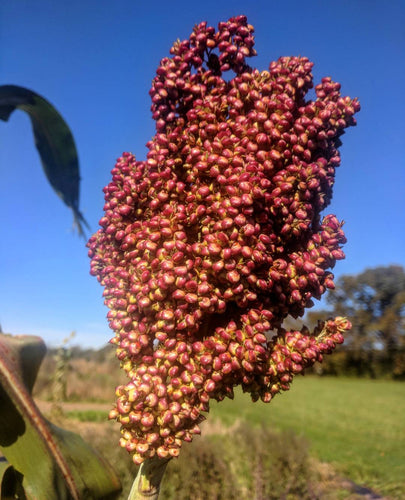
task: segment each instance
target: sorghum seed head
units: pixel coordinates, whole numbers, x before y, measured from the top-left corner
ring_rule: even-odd
[[[286,331],[281,327],[286,316],[301,317],[313,298],[318,298],[333,285],[333,276],[327,270],[345,256],[340,246],[346,242],[340,222],[333,215],[319,216],[331,200],[335,171],[341,160],[337,149],[344,129],[356,123],[353,116],[359,109],[358,100],[340,96],[340,85],[325,77],[315,88],[316,100],[308,100],[306,93],[313,85],[312,64],[306,57],[283,57],[270,64],[269,70],[260,72],[247,64],[247,58],[255,55],[253,29],[244,15],[219,23],[217,31],[203,22],[196,26],[188,40],[174,43],[169,56],[161,60],[150,91],[156,134],[148,143],[147,160],[138,162],[131,153],[125,153],[117,161],[105,192],[105,212],[98,231],[88,242],[92,274],[101,282],[118,356],[128,376],[128,384],[117,388],[117,405],[109,414],[123,425],[120,445],[132,453],[136,465],[155,455],[163,458],[178,456],[182,440],[191,441],[211,401],[233,396],[233,387],[240,385],[256,399],[268,402],[281,390],[287,390],[293,377],[341,343],[350,323],[344,318],[326,321],[314,330]],[[225,73],[231,69],[233,76],[227,81]]]

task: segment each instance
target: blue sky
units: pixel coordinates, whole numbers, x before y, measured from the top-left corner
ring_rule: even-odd
[[[341,83],[343,94],[359,98],[362,106],[357,127],[349,129],[343,138],[342,163],[337,175],[333,201],[327,211],[346,221],[346,260],[338,263],[334,271],[336,276],[361,272],[364,268],[395,263],[405,265],[405,226],[404,222],[405,164],[404,144],[405,88],[405,3],[401,0],[294,1],[220,0],[155,2],[94,0],[61,2],[50,0],[14,0],[0,3],[0,84],[16,84],[32,89],[53,103],[71,127],[79,153],[81,172],[81,208],[94,233],[102,216],[103,198],[102,187],[108,183],[116,159],[124,151],[133,151],[140,160],[146,156],[145,144],[154,133],[148,91],[160,59],[167,55],[174,40],[187,38],[195,23],[205,20],[214,26],[234,15],[245,14],[255,27],[257,57],[250,63],[263,71],[271,61],[283,55],[303,55],[313,60],[315,83],[326,75]],[[47,184],[33,141],[29,119],[22,111],[15,111],[8,123],[0,122],[0,207],[2,231],[0,250],[0,322],[5,332],[41,335],[49,345],[59,345],[71,331],[77,331],[74,343],[94,347],[103,346],[111,337],[101,296],[102,289],[90,274],[85,241],[72,232],[72,215]]]

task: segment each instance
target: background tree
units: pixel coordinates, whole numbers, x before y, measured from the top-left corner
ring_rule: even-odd
[[[336,373],[343,371],[347,374],[353,373],[375,377],[384,374],[390,374],[396,378],[405,377],[405,271],[403,267],[396,265],[391,265],[368,269],[357,275],[343,275],[336,282],[336,289],[328,294],[327,301],[333,308],[329,313],[322,312],[326,315],[343,315],[348,317],[352,323],[353,327],[347,338],[340,359],[336,355],[330,364],[329,360],[323,368]],[[322,317],[317,311],[316,318]]]

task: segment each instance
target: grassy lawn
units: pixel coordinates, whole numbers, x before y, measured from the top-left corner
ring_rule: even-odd
[[[275,429],[290,429],[309,440],[311,452],[322,461],[332,463],[338,472],[359,484],[365,485],[393,498],[405,498],[405,384],[386,381],[379,381],[333,378],[299,377],[294,382],[290,391],[278,396],[269,405],[259,402],[253,404],[248,396],[237,391],[234,401],[226,400],[217,405],[213,403],[209,419],[218,418],[228,425],[236,419],[242,419],[257,425],[263,424]]]
[[[260,402],[252,403],[248,395],[237,390],[233,401],[227,399],[219,404],[212,403],[208,419],[211,425],[218,419],[228,427],[237,421],[245,421],[256,426],[263,425],[272,430],[291,430],[300,437],[304,437],[309,444],[311,453],[320,461],[330,463],[338,473],[360,485],[365,486],[391,498],[400,500],[405,498],[405,384],[390,381],[308,377],[296,377],[291,390],[278,396],[268,405]],[[106,412],[98,409],[72,409],[66,413],[69,418],[85,422],[102,422],[106,420]],[[204,437],[204,423],[202,431]]]

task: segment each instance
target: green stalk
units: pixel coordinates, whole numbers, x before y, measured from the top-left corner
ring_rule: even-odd
[[[139,469],[129,494],[128,500],[157,500],[159,496],[160,486],[166,467],[171,457],[163,459],[156,456],[155,457],[146,459],[141,465]]]

